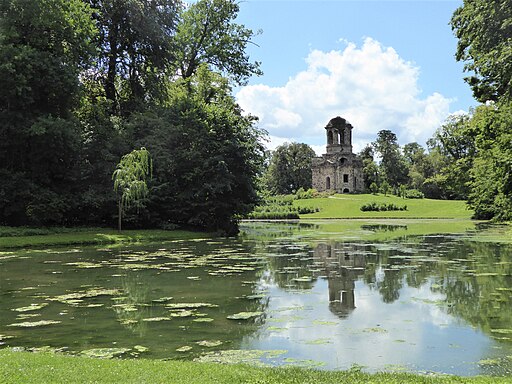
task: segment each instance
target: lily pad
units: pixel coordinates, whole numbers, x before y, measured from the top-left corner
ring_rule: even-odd
[[[213,318],[203,317],[204,318],[199,318],[192,320],[193,322],[202,323],[206,323],[213,322],[214,320]]]
[[[512,334],[512,329],[491,329],[491,332],[501,334]]]
[[[261,360],[264,359],[272,359],[288,352],[285,350],[224,350],[222,351],[208,352],[197,358],[193,361],[204,362],[208,362],[228,364],[247,364],[261,366],[266,366]]]
[[[144,346],[139,345],[135,345],[133,348],[134,351],[141,353],[148,352],[149,350],[149,348]]]
[[[29,306],[21,307],[13,309],[13,311],[22,312],[27,312],[32,311],[39,310],[48,305],[48,303],[43,303],[39,304],[30,304]]]
[[[170,315],[172,317],[178,317],[182,318],[187,317],[192,317],[196,315],[196,313],[192,311],[186,310],[179,310],[181,311],[171,312]]]
[[[193,349],[193,347],[189,346],[183,346],[181,347],[176,349],[177,352],[187,352]]]
[[[56,324],[61,323],[61,321],[47,320],[40,320],[42,321],[32,322],[28,322],[16,323],[8,325],[9,326],[14,327],[18,327],[27,328],[44,326]]]
[[[215,340],[207,341],[209,340],[205,340],[197,342],[198,345],[208,347],[214,347],[219,346],[223,344],[223,342],[219,340]]]
[[[147,322],[157,322],[171,320],[173,319],[169,317],[154,317],[152,318],[143,318],[142,321]]]
[[[116,357],[121,356],[130,351],[132,349],[126,348],[97,348],[93,349],[85,350],[80,352],[80,355],[96,358],[103,358],[108,359]]]
[[[167,302],[173,300],[173,297],[163,297],[161,298],[152,300],[153,302],[162,303]]]
[[[215,304],[205,303],[173,303],[171,304],[166,304],[165,307],[171,309],[188,309],[207,308],[215,308],[219,306]]]
[[[253,312],[242,312],[235,314],[227,316],[227,319],[234,320],[247,320],[261,316],[264,313],[262,312],[257,311]]]

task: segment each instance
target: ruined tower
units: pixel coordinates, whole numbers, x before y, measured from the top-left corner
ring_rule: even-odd
[[[330,120],[325,128],[327,140],[326,153],[319,157],[313,158],[312,167],[312,186],[319,191],[334,191],[338,193],[358,193],[363,192],[364,186],[363,179],[362,162],[359,157],[352,152],[352,125],[344,119],[338,116]]]

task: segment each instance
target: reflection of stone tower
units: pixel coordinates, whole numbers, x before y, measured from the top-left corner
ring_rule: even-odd
[[[319,191],[323,191],[332,190],[339,193],[347,193],[362,192],[364,188],[362,166],[362,162],[359,157],[352,153],[352,125],[347,121],[339,116],[331,119],[325,128],[327,137],[326,153],[320,157],[313,158],[312,167],[312,186]]]
[[[322,264],[325,268],[328,279],[329,301],[329,309],[339,317],[346,317],[356,308],[355,301],[355,282],[360,274],[364,272],[365,260],[364,255],[356,254],[352,251],[343,249],[343,243],[336,243],[332,244],[319,244],[314,251],[314,256],[315,264]]]

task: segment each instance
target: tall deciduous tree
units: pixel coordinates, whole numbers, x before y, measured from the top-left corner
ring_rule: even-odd
[[[437,191],[435,195],[431,197],[450,199],[467,199],[469,191],[470,170],[476,153],[475,140],[476,133],[472,127],[470,114],[456,114],[448,117],[444,123],[436,131],[433,136],[428,142],[432,160],[437,160],[435,173],[427,177],[425,182],[430,191]]]
[[[76,167],[80,140],[78,125],[71,112],[79,100],[80,88],[79,73],[88,63],[91,56],[94,27],[91,21],[91,10],[80,0],[12,0],[0,2],[0,172],[2,179],[0,186],[0,220],[7,224],[19,224],[34,223],[38,224],[61,223],[66,220],[65,212],[74,204],[73,189],[78,175]]]
[[[391,187],[396,188],[403,184],[406,184],[408,180],[408,169],[400,150],[397,139],[396,134],[388,130],[382,130],[378,132],[377,140],[372,143],[374,149],[379,155],[381,159],[380,167],[382,171],[381,172],[382,177],[388,182]]]
[[[251,75],[261,75],[260,63],[251,61],[245,50],[255,33],[243,25],[234,22],[239,12],[239,3],[235,0],[199,0],[183,10],[174,41],[176,53],[176,65],[180,76],[185,79],[193,76],[202,64],[206,64],[210,69],[219,71],[237,84],[244,84]]]
[[[302,143],[285,143],[274,150],[271,156],[270,163],[267,171],[266,178],[267,187],[271,193],[278,194],[288,194],[296,192],[299,188],[308,189],[312,187],[312,159],[315,155],[314,150],[309,145]]]
[[[174,224],[197,227],[229,234],[237,233],[237,217],[251,211],[257,201],[257,182],[264,158],[264,149],[261,143],[264,132],[256,127],[256,119],[252,116],[243,115],[232,96],[226,79],[202,66],[191,79],[175,82],[169,107],[134,116],[130,126],[151,151],[155,162],[153,188],[147,206],[148,220],[151,224],[163,225]]]
[[[512,95],[512,52],[511,48],[512,24],[512,0],[464,0],[463,5],[456,10],[451,20],[451,26],[458,40],[456,59],[465,62],[465,71],[472,73],[465,79],[471,87],[475,98],[482,102],[490,100],[497,101],[503,97],[510,99]]]
[[[172,42],[176,27],[181,4],[180,0],[87,0],[95,12],[95,17],[99,32],[96,44],[100,50],[96,69],[87,73],[92,81],[99,81],[103,84],[105,97],[112,103],[113,112],[125,115],[141,107],[147,100],[158,99],[162,97],[165,69],[173,61],[175,49],[173,49]]]

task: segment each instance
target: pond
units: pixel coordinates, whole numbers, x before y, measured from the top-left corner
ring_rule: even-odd
[[[202,239],[116,247],[82,247],[0,252],[0,347],[11,347],[104,357],[174,359],[283,365],[298,365],[323,369],[362,369],[369,372],[391,371],[434,372],[463,375],[493,374],[508,375],[512,373],[512,245],[487,241],[476,241],[479,235],[501,229],[466,223],[448,223],[452,233],[440,233],[431,228],[420,235],[406,235],[418,222],[351,222],[345,226],[333,227],[333,223],[244,223],[244,234],[235,239]]]

